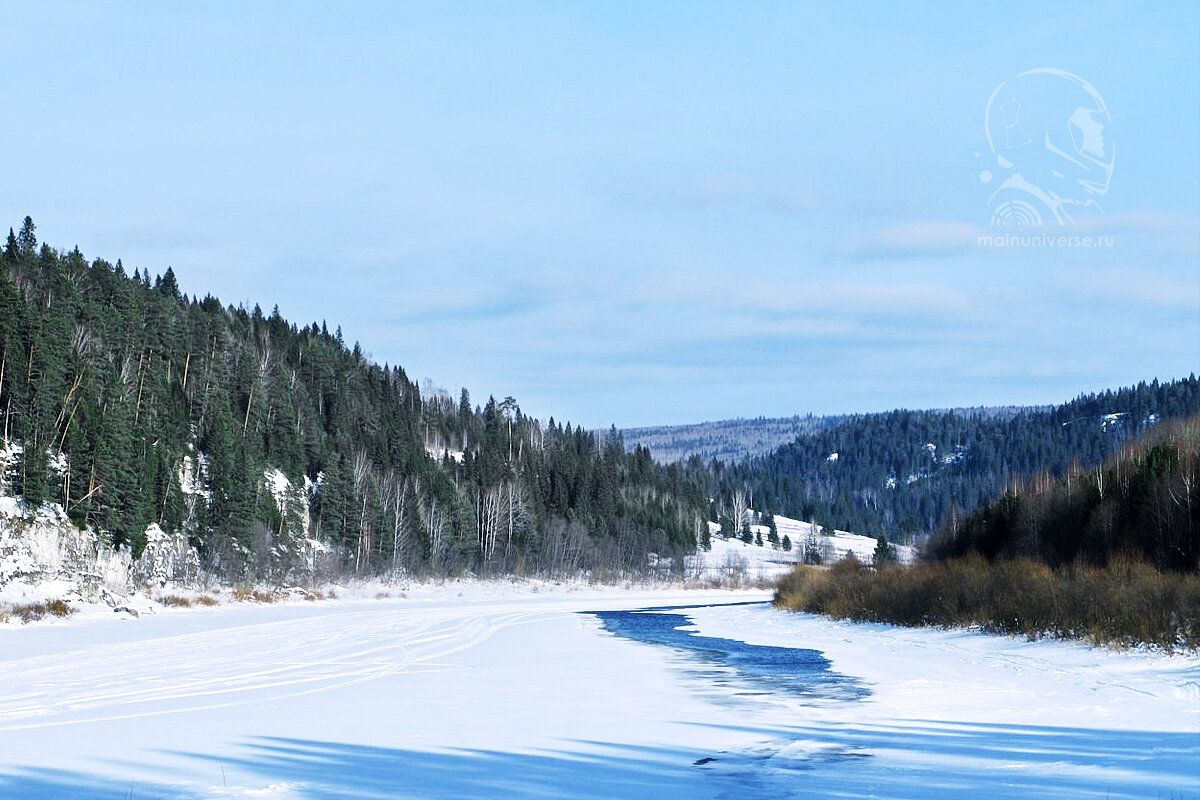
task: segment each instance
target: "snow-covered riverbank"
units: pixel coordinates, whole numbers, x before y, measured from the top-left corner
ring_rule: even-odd
[[[600,589],[568,585],[454,584],[411,588],[405,597],[163,611],[152,616],[88,618],[0,628],[0,798],[157,798],[656,797],[796,796],[975,797],[1200,797],[1200,658],[1098,651],[1069,644],[1024,642],[970,634],[854,626],[752,606],[734,605],[685,611],[704,635],[822,650],[836,671],[859,680],[872,692],[864,701],[836,702],[761,692],[736,677],[718,686],[699,675],[687,655],[610,635],[588,611],[764,600],[766,592]]]
[[[806,708],[761,753],[763,771],[807,770],[808,796],[958,798],[969,797],[1103,797],[1200,798],[1200,658],[1147,651],[1124,652],[1061,641],[1036,641],[957,630],[916,629],[851,623],[755,606],[699,609],[688,612],[698,629],[708,636],[735,637],[755,645],[808,646],[822,651],[837,671],[859,678],[872,693],[861,703]],[[857,766],[845,769],[809,769],[813,754],[824,751],[858,757]]]

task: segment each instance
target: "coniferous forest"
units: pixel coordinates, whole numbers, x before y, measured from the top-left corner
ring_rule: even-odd
[[[525,416],[513,397],[474,404],[465,389],[457,400],[442,392],[422,393],[400,366],[376,364],[324,323],[295,324],[280,315],[183,295],[170,268],[158,276],[40,243],[28,216],[17,232],[10,230],[0,261],[0,447],[6,455],[1,485],[32,509],[46,501],[62,504],[73,523],[91,527],[138,556],[151,522],[170,532],[185,531],[211,572],[233,578],[284,577],[301,565],[335,574],[500,572],[539,574],[586,570],[627,574],[645,570],[651,553],[672,560],[694,549],[708,507],[703,484],[692,470],[658,467],[643,447],[628,453],[616,431],[603,435]]]
[[[1200,412],[1200,380],[1194,376],[1162,383],[1156,380],[1113,391],[1085,395],[1054,407],[919,411],[901,410],[878,414],[849,415],[819,427],[769,454],[732,464],[712,463],[718,495],[741,489],[751,496],[754,507],[892,541],[920,541],[944,524],[1004,495],[1009,488],[1036,480],[1057,479],[1079,469],[1093,468],[1119,452],[1124,444],[1164,422]]]
[[[1165,423],[1123,446],[1118,456],[1087,470],[1076,465],[1055,482],[1044,475],[1022,486],[1012,486],[999,500],[981,506],[965,518],[948,520],[934,536],[927,550],[931,559],[946,560],[976,554],[992,561],[1030,557],[1055,569],[1077,563],[1105,566],[1114,558],[1133,558],[1164,572],[1200,572],[1200,415]]]

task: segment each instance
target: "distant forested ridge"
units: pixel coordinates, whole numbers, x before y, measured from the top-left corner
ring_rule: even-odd
[[[1011,485],[1044,474],[1054,479],[1063,476],[1073,464],[1094,467],[1118,451],[1124,442],[1166,420],[1187,416],[1200,411],[1200,383],[1195,376],[1161,383],[1157,380],[1118,390],[1086,395],[1051,408],[926,411],[900,410],[888,413],[848,416],[832,426],[818,428],[767,455],[732,464],[712,463],[717,496],[727,497],[738,491],[749,492],[754,507],[859,533],[903,541],[930,534],[955,513],[965,513],[1002,496]]]
[[[803,435],[836,425],[844,417],[834,416],[817,416],[811,415],[781,418],[736,419],[667,426],[655,426],[621,429],[628,448],[643,446],[649,449],[655,459],[662,463],[683,462],[695,457],[706,463],[715,460],[732,463],[751,457],[765,455]]]
[[[59,502],[74,522],[100,531],[115,544],[141,551],[151,522],[168,531],[184,531],[210,569],[229,576],[284,576],[299,568],[360,572],[477,570],[534,573],[592,570],[640,571],[651,553],[673,558],[694,549],[709,504],[700,475],[679,467],[659,467],[644,447],[628,453],[615,429],[605,436],[524,415],[513,397],[473,405],[465,389],[457,400],[443,393],[424,397],[399,366],[377,365],[323,322],[297,325],[278,314],[182,295],[170,267],[160,276],[40,244],[31,218],[9,233],[0,264],[0,490],[22,497],[27,508]]]
[[[742,418],[686,424],[626,428],[620,430],[628,448],[645,446],[659,463],[685,462],[695,458],[706,464],[714,460],[732,464],[751,458],[765,456],[803,436],[838,427],[852,418],[848,415],[809,415],[774,418]],[[951,408],[948,413],[976,417],[1010,417],[1022,411],[1035,410],[1029,407],[1007,407]]]

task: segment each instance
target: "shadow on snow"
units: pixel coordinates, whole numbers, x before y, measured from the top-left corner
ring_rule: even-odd
[[[405,798],[598,798],[847,797],[993,798],[1158,798],[1174,800],[1200,799],[1200,737],[1193,733],[1124,732],[1091,729],[928,722],[915,727],[853,726],[712,729],[717,739],[722,732],[752,735],[760,743],[743,751],[702,751],[578,742],[580,752],[552,751],[513,753],[482,750],[419,751],[291,739],[261,739],[248,742],[243,757],[190,756],[211,763],[214,776],[225,769],[240,787],[225,791],[217,779],[208,790],[159,784],[132,784],[80,773],[32,769],[0,778],[0,797],[10,800],[85,798],[89,800],[197,800],[201,798],[252,796],[298,798],[305,800],[399,800]],[[271,784],[279,787],[281,794],[261,793]]]

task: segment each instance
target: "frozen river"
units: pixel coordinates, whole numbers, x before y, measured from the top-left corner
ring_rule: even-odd
[[[839,700],[849,702],[863,699],[870,693],[858,680],[833,670],[830,661],[817,650],[803,647],[750,644],[738,639],[705,636],[699,633],[688,613],[699,608],[711,609],[715,606],[684,606],[649,609],[595,612],[605,629],[623,638],[667,648],[677,656],[694,684],[728,700],[773,698],[779,700],[800,698],[814,704]],[[766,602],[745,604],[766,607]],[[730,609],[733,604],[722,604],[721,609]]]
[[[1200,660],[950,632],[849,625],[772,611],[760,593],[604,590],[467,584],[410,591],[406,598],[171,611],[137,620],[95,616],[41,626],[0,626],[0,799],[290,798],[577,797],[581,798],[890,797],[1200,797]]]

